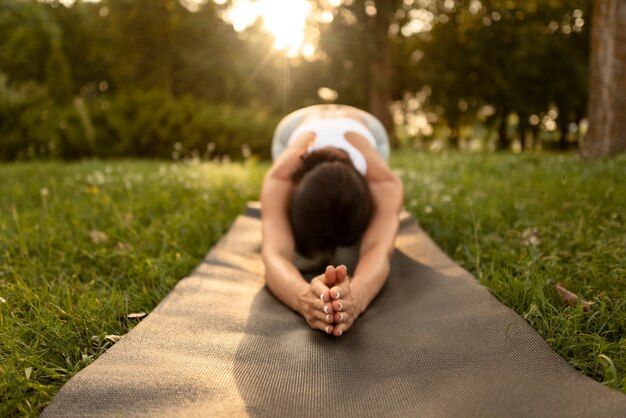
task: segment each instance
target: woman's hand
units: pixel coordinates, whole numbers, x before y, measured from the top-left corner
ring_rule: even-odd
[[[361,312],[358,301],[357,295],[351,286],[346,267],[342,265],[335,269],[336,280],[335,285],[331,287],[329,292],[332,300],[332,305],[334,313],[334,323],[333,335],[340,336],[350,328]]]
[[[302,293],[298,295],[298,305],[297,310],[306,321],[311,328],[321,330],[331,335],[335,331],[334,322],[334,312],[330,294],[330,287],[336,282],[335,275],[335,269],[332,267],[328,267],[325,274],[315,277]]]

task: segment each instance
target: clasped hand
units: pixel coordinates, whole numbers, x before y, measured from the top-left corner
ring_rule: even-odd
[[[350,328],[360,313],[358,308],[357,297],[351,286],[346,266],[342,265],[337,267],[328,266],[324,274],[316,277],[312,280],[306,292],[299,296],[299,311],[311,328],[320,330],[338,337]]]

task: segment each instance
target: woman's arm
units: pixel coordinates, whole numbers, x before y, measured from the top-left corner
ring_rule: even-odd
[[[262,256],[265,266],[265,275],[267,286],[277,298],[292,309],[297,310],[297,294],[301,293],[308,284],[291,262],[294,255],[294,242],[287,219],[287,201],[292,185],[287,181],[283,181],[272,177],[272,173],[268,173],[263,185],[261,194],[262,212]]]
[[[264,262],[266,283],[270,291],[284,304],[301,314],[312,328],[323,330],[328,333],[333,332],[332,319],[332,307],[328,288],[320,278],[313,279],[309,285],[305,280],[292,262],[295,250],[295,245],[288,219],[288,199],[290,195],[292,186],[290,180],[284,178],[278,170],[271,169],[266,176],[261,192],[262,214],[262,230],[263,234],[262,257]]]
[[[360,249],[360,258],[352,279],[341,282],[330,289],[330,294],[333,299],[334,320],[338,323],[335,327],[334,335],[340,335],[351,327],[356,318],[365,310],[380,291],[387,279],[390,269],[390,260],[394,250],[395,239],[399,225],[399,216],[403,203],[403,188],[400,179],[390,172],[386,180],[371,183],[370,187],[374,201],[375,211],[371,223],[362,238]]]
[[[400,181],[396,176],[395,180],[376,183],[370,186],[374,200],[375,208],[374,216],[362,239],[360,247],[360,258],[350,286],[357,296],[359,313],[363,312],[379,292],[386,281],[390,270],[390,260],[394,250],[394,246],[399,224],[399,214],[402,208],[403,200],[403,189]]]

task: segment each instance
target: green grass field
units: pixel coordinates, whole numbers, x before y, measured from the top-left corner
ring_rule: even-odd
[[[65,381],[113,344],[111,335],[123,335],[141,319],[127,317],[129,313],[149,312],[201,259],[250,200],[257,199],[263,174],[269,165],[251,160],[243,164],[187,163],[128,161],[68,163],[25,163],[0,165],[0,412],[0,416],[37,415]],[[626,393],[626,181],[626,156],[585,164],[572,155],[427,154],[404,152],[393,156],[392,164],[405,183],[407,207],[443,249],[493,291],[496,297],[524,317],[560,355],[583,373]],[[560,281],[583,299],[595,302],[590,312],[564,305],[553,288]]]

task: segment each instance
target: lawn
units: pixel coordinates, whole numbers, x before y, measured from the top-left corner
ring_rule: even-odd
[[[67,162],[0,164],[0,383],[0,416],[37,415],[65,381],[113,344],[117,335],[123,335],[141,319],[132,315],[150,311],[178,281],[192,269],[243,209],[246,201],[257,199],[262,177],[269,164],[249,160],[244,163],[176,163],[152,161]],[[549,155],[426,154],[405,152],[395,154],[391,161],[406,186],[405,204],[435,240],[454,259],[490,288],[497,298],[523,316],[561,356],[582,372],[626,393],[626,199],[626,157],[582,164],[574,155]],[[560,281],[581,298],[595,303],[589,311],[564,305],[553,288]]]

